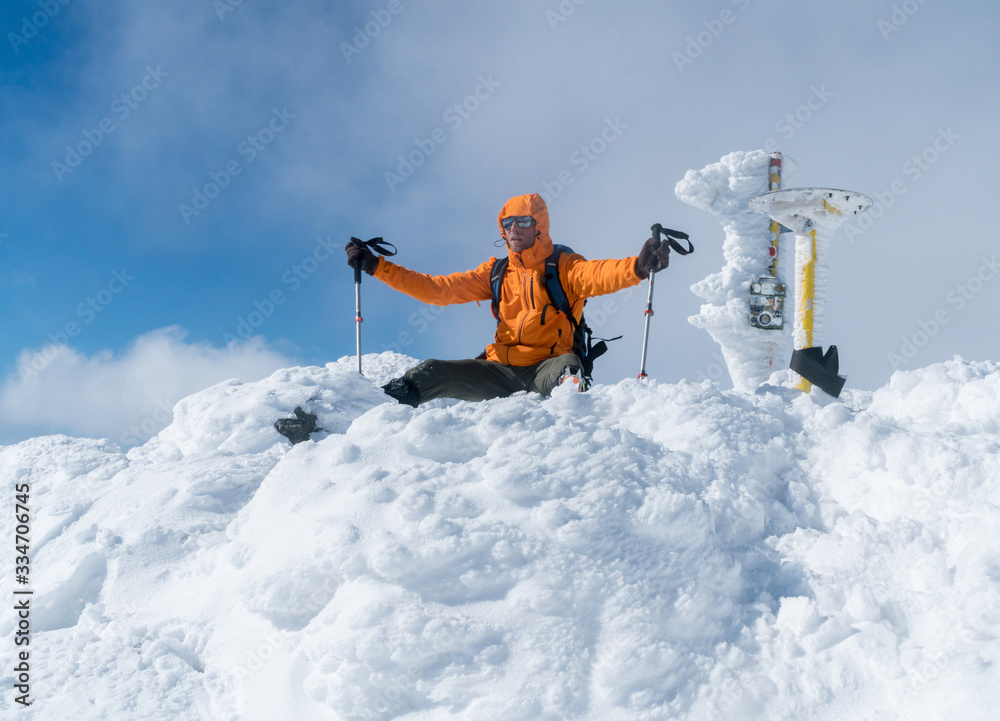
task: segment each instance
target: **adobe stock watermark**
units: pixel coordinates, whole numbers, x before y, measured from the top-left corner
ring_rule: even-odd
[[[587,0],[561,0],[556,10],[546,10],[545,17],[553,31],[557,30],[559,24],[567,21],[576,11],[578,7],[584,4]]]
[[[383,352],[389,351],[403,354],[405,349],[412,345],[415,341],[416,336],[423,334],[445,312],[445,308],[440,306],[426,306],[411,314],[407,320],[408,325],[411,330],[404,330],[397,333],[393,341],[386,343],[381,343],[381,348]]]
[[[631,298],[643,286],[633,286],[621,290],[616,293],[591,299],[585,313],[586,320],[594,333],[595,340],[599,340],[596,333],[602,330],[610,320],[622,310],[623,304]],[[622,333],[615,333],[616,336]]]
[[[254,300],[250,311],[244,316],[237,316],[234,333],[223,333],[223,341],[231,351],[239,340],[247,340],[253,336],[276,311],[278,307],[284,304],[292,293],[296,292],[330,257],[343,252],[343,245],[338,245],[331,235],[317,237],[316,245],[310,254],[284,271],[280,277],[282,285],[274,288],[261,299]]]
[[[397,186],[406,182],[421,165],[443,144],[452,136],[445,128],[437,127],[426,137],[414,140],[415,149],[397,157],[398,163],[395,171],[385,171],[384,177],[390,190],[394,192]],[[458,130],[502,85],[491,74],[486,77],[480,75],[475,89],[463,99],[447,108],[442,115],[443,122],[449,127],[452,134]]]
[[[929,0],[905,0],[901,3],[892,5],[892,12],[887,20],[883,19],[879,19],[877,23],[877,27],[884,40],[888,40],[890,36],[901,29],[920,9]]]
[[[259,672],[274,655],[294,640],[294,634],[286,629],[276,628],[258,643],[251,641],[248,645],[245,660],[230,671],[234,680],[247,681],[247,677]],[[312,617],[318,614],[327,606],[339,587],[340,581],[330,576],[324,576],[321,583],[309,586],[307,596],[303,597],[296,593],[296,610],[302,614]]]
[[[492,639],[499,634],[458,627],[453,623],[442,623],[432,637],[423,637],[421,646],[408,649],[400,649],[402,660],[394,662],[392,666],[379,671],[378,689],[367,708],[357,710],[358,718],[383,720],[397,717],[413,707],[414,701],[426,698],[432,685],[428,683],[428,676],[440,677],[446,667],[456,673],[471,673],[477,664],[467,651],[471,646],[479,644],[507,645],[501,638]]]
[[[157,64],[155,68],[147,64],[145,74],[138,83],[128,91],[120,94],[110,105],[111,116],[104,117],[92,128],[86,128],[81,131],[82,139],[73,144],[67,144],[64,162],[53,161],[51,165],[56,178],[60,182],[80,166],[118,127],[115,122],[116,117],[119,123],[127,119],[169,75]]]
[[[719,14],[717,19],[706,20],[701,24],[706,28],[693,36],[689,35],[686,37],[687,43],[684,48],[684,52],[674,51],[671,56],[679,73],[683,73],[686,66],[693,64],[724,32],[726,28],[736,22],[738,15],[731,8],[725,8]],[[732,4],[737,6],[740,11],[745,11],[751,4],[751,0],[731,0]]]
[[[814,85],[810,86],[810,94],[805,101],[793,111],[786,114],[775,123],[775,130],[779,132],[785,141],[790,140],[795,134],[800,129],[813,118],[818,111],[823,108],[834,95],[832,91],[828,90],[823,82],[818,88]],[[768,137],[764,143],[764,150],[769,153],[779,150],[779,141],[773,137]]]
[[[19,33],[8,32],[7,37],[15,54],[20,52],[21,47],[28,45],[30,41],[36,37],[41,29],[48,25],[50,21],[60,13],[63,6],[68,5],[71,0],[36,0],[40,9],[29,16],[23,16]]]
[[[213,7],[220,22],[225,21],[227,14],[243,9],[244,0],[213,0]]]
[[[347,63],[352,63],[352,56],[361,54],[384,29],[392,22],[393,18],[401,13],[404,9],[400,0],[390,0],[384,9],[370,11],[372,19],[361,26],[356,26],[354,35],[351,43],[341,42],[339,46]]]
[[[718,349],[713,353],[712,362],[705,367],[698,370],[697,376],[694,382],[699,384],[708,381],[716,383],[720,383],[729,378],[729,373],[727,364],[724,357]]]
[[[220,170],[208,172],[209,181],[200,187],[192,188],[192,195],[190,203],[181,202],[178,206],[179,212],[185,223],[190,224],[192,218],[199,216],[230,184],[234,178],[243,172],[244,168],[239,159],[231,159]],[[255,132],[249,135],[237,145],[236,151],[244,160],[245,165],[249,165],[257,159],[297,117],[285,107],[279,110],[276,106],[268,122]]]
[[[36,352],[25,362],[20,364],[19,372],[22,381],[36,376],[41,372],[58,356],[60,347],[69,346],[69,341],[79,336],[85,328],[94,322],[112,303],[116,297],[126,290],[135,278],[124,269],[120,271],[116,270],[111,271],[111,277],[107,284],[95,293],[79,303],[76,309],[76,315],[81,321],[72,320],[67,322],[57,331],[48,334],[49,345]]]
[[[875,224],[899,198],[907,192],[910,186],[920,180],[955,144],[962,136],[955,132],[950,125],[947,129],[938,128],[938,133],[934,140],[919,153],[915,154],[901,165],[901,171],[904,177],[892,181],[887,188],[872,194],[873,204],[868,211],[852,218],[844,227],[846,236],[852,244]]]
[[[167,398],[156,398],[154,408],[143,420],[130,426],[129,430],[122,434],[120,438],[120,445],[127,446],[136,446],[148,440],[165,427],[173,418],[173,410],[174,402]]]
[[[233,674],[235,680],[242,680],[246,677],[259,671],[271,657],[289,643],[292,637],[292,633],[284,629],[276,629],[259,644],[248,651],[244,662],[236,666]]]
[[[958,313],[970,303],[1000,271],[997,254],[989,258],[982,256],[979,268],[965,281],[957,285],[947,293],[945,300],[953,310],[950,314],[947,308],[940,308],[929,318],[921,320],[918,324],[918,330],[911,335],[902,337],[898,353],[891,352],[886,356],[893,370],[897,370],[917,356],[919,352],[929,344],[954,317],[953,313]]]
[[[987,598],[977,597],[963,608],[964,615],[948,614],[945,620],[949,627],[945,637],[947,641],[942,648],[928,652],[922,648],[918,661],[909,668],[905,668],[909,676],[909,688],[905,689],[908,693],[922,691],[930,684],[946,675],[951,664],[965,651],[977,642],[993,637],[994,628],[1000,621],[1000,594],[990,588]]]
[[[622,134],[629,126],[621,121],[618,115],[613,121],[610,117],[605,117],[605,124],[599,134],[572,152],[569,157],[570,168],[559,171],[553,180],[541,182],[542,192],[539,193],[545,202],[550,205],[552,201],[560,197],[566,188],[576,181],[577,177],[589,170],[592,166]]]

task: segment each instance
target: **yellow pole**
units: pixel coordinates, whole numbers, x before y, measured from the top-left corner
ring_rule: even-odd
[[[824,287],[817,288],[817,266],[818,246],[822,245],[825,253],[830,235],[849,215],[856,215],[870,208],[874,202],[868,196],[844,190],[813,188],[801,188],[763,194],[750,201],[750,209],[769,216],[795,232],[795,326],[793,336],[794,351],[822,347],[817,345],[821,328],[816,327],[816,308],[821,314],[825,296]],[[800,376],[797,387],[804,392],[811,391],[812,383]]]
[[[771,276],[777,278],[778,276],[779,254],[780,223],[773,219],[769,227],[770,233],[770,242],[771,248],[770,252],[769,271]],[[781,160],[780,153],[774,153],[772,156],[772,164],[769,169],[768,185],[769,191],[776,191],[780,189],[781,181],[781,176],[779,172],[771,172],[776,169],[780,171],[781,167]]]
[[[778,276],[778,252],[780,232],[780,224],[776,221],[772,221],[770,225],[770,243],[772,249],[770,253],[769,271],[771,276],[777,278]]]
[[[809,348],[813,346],[813,330],[815,290],[816,238],[816,231],[814,227],[808,234],[810,244],[810,250],[808,258],[802,265],[797,279],[799,287],[797,291],[797,319],[796,328],[801,330],[804,336],[797,339],[801,343],[800,348]],[[812,385],[807,379],[801,378],[797,388],[808,393],[811,389]]]
[[[801,333],[797,340],[803,344],[798,348],[809,348],[814,346],[815,269],[817,258],[817,249],[816,230],[814,226],[808,233],[809,253],[800,270],[799,286],[797,290],[798,304],[797,309],[798,321],[796,325],[797,330],[801,328]],[[828,215],[841,216],[842,212],[825,199],[821,202],[823,210]],[[811,382],[801,377],[797,387],[804,392],[809,392],[812,386]]]

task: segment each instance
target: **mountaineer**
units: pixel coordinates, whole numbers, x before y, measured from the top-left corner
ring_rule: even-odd
[[[653,237],[646,241],[638,255],[622,259],[588,260],[566,247],[554,246],[549,235],[549,218],[546,203],[537,193],[511,197],[499,212],[498,224],[509,251],[505,259],[490,258],[473,270],[436,276],[415,272],[376,255],[366,245],[352,242],[345,246],[349,263],[399,291],[429,304],[442,305],[491,300],[497,324],[494,342],[476,360],[426,360],[383,386],[384,392],[401,402],[415,407],[436,397],[475,401],[507,396],[518,391],[533,391],[547,396],[560,383],[571,381],[579,392],[586,389],[594,359],[607,349],[603,342],[591,348],[588,329],[582,319],[584,300],[631,287],[668,265],[670,246]]]

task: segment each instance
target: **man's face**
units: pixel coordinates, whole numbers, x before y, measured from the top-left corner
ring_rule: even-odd
[[[517,254],[533,246],[535,239],[536,226],[533,224],[529,227],[522,227],[515,221],[506,231],[508,247]]]

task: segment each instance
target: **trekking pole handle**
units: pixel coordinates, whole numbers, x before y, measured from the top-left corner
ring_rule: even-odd
[[[658,261],[652,254],[647,264],[648,276],[649,280],[647,302],[645,313],[646,319],[646,335],[648,339],[648,318],[654,314],[652,306],[653,290],[655,271],[660,270]],[[657,248],[661,243],[660,235],[664,232],[661,224],[657,223],[651,227],[652,237],[656,242]],[[640,372],[640,377],[646,377],[644,375],[646,350],[644,341],[642,368]]]
[[[353,236],[349,239],[351,243],[361,248],[368,248],[384,256],[394,256],[397,252],[396,247],[392,244],[387,242],[381,237],[377,237],[364,241]],[[360,285],[361,279],[361,274],[363,267],[363,261],[360,257],[354,265],[355,273],[355,283]]]

